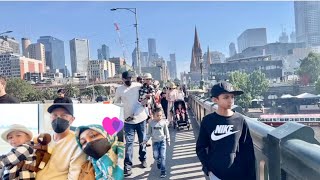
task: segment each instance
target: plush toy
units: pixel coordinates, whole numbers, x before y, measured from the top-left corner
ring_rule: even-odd
[[[51,156],[50,152],[48,148],[48,145],[51,141],[51,135],[47,133],[42,133],[38,135],[40,136],[34,138],[34,146],[36,157],[36,172],[43,169],[45,167],[49,160]]]

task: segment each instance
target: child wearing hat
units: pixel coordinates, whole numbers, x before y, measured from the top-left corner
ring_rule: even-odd
[[[0,155],[0,169],[4,169],[3,175],[0,179],[7,180],[35,179],[36,173],[33,171],[28,170],[21,167],[33,166],[33,168],[36,164],[36,158],[35,151],[32,146],[33,146],[33,142],[31,140],[33,136],[32,132],[22,125],[17,124],[13,124],[5,131],[1,134],[1,138],[8,143],[13,147],[10,152],[4,155]]]
[[[247,180],[256,180],[254,148],[248,125],[247,124],[244,116],[232,110],[235,96],[243,94],[243,91],[235,90],[231,83],[225,82],[221,82],[214,85],[211,90],[211,96],[213,101],[218,105],[218,109],[214,112],[207,115],[202,119],[198,139],[196,145],[196,153],[202,164],[204,173],[212,180],[232,180],[236,179]]]

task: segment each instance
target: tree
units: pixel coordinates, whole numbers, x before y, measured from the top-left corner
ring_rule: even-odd
[[[252,99],[256,98],[266,92],[269,86],[268,80],[266,79],[265,74],[260,71],[255,71],[249,75],[243,72],[236,71],[231,73],[229,79],[230,83],[234,85],[237,89],[241,89],[245,93],[243,95],[236,97],[236,104],[247,109],[251,104]]]
[[[71,98],[74,97],[78,97],[80,94],[80,89],[77,87],[71,85],[73,84],[69,84],[64,87],[65,93],[65,95]]]
[[[250,90],[252,98],[257,98],[267,91],[268,87],[269,87],[269,83],[265,76],[266,75],[259,70],[257,71],[255,71],[249,75],[250,87],[251,88]]]
[[[302,60],[300,60],[300,66],[298,70],[297,71],[298,74],[303,81],[302,83],[306,85],[310,83],[315,83],[318,79],[320,75],[320,54],[310,52],[307,57]]]
[[[320,77],[316,82],[315,85],[316,91],[319,95],[320,93]]]
[[[19,78],[11,78],[7,80],[6,91],[7,93],[12,95],[17,98],[22,102],[25,102],[30,101],[35,98],[32,96],[36,94],[35,89],[32,85],[25,81]]]
[[[52,100],[56,98],[56,91],[55,91],[51,88],[46,88],[41,90],[42,96],[43,99],[48,100]]]
[[[251,87],[250,84],[249,76],[246,73],[238,71],[237,71],[230,73],[229,80],[230,82],[235,88],[240,89],[245,92],[243,95],[236,97],[236,104],[242,107],[247,109],[251,104],[251,100],[252,100],[250,92]]]

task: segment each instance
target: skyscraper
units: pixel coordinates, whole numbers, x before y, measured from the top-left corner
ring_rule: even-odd
[[[84,75],[86,74],[87,76],[88,72],[88,65],[90,56],[89,53],[89,42],[87,39],[83,39],[75,38],[71,40],[70,41],[70,55],[71,63],[72,75],[75,73],[79,73]]]
[[[307,47],[316,46],[320,45],[320,2],[318,1],[294,1],[295,24],[296,32],[296,41],[299,42],[305,42]]]
[[[22,55],[26,57],[29,57],[29,50],[28,49],[31,43],[30,39],[28,38],[21,38],[22,46]]]
[[[176,58],[175,54],[170,54],[170,63],[168,65],[169,67],[170,77],[173,79],[177,78],[177,71],[176,62]]]
[[[156,39],[150,38],[148,40],[148,48],[149,60],[149,64],[151,64],[159,58],[156,50]]]
[[[229,56],[231,57],[235,55],[237,53],[236,48],[234,43],[233,42],[229,44]]]
[[[65,61],[64,46],[64,42],[61,40],[51,36],[40,36],[40,39],[37,40],[37,42],[43,44],[45,48],[45,52],[46,66],[50,68],[51,70],[56,69],[64,69],[66,64]]]
[[[45,54],[45,48],[43,44],[41,43],[33,43],[35,44],[30,44],[28,47],[28,52],[29,58],[35,59],[39,60],[43,62],[43,69],[45,70],[46,65]]]
[[[98,54],[98,59],[100,60],[104,60],[102,59],[107,60],[110,58],[110,52],[109,47],[104,44],[103,44],[101,49],[99,49],[97,50]]]
[[[266,28],[256,28],[252,29],[247,29],[237,38],[238,48],[238,52],[240,53],[245,49],[249,47],[260,46],[267,44],[267,39]]]

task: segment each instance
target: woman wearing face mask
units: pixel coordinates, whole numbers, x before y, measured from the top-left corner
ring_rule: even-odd
[[[101,125],[89,125],[87,126],[81,126],[76,129],[76,140],[80,148],[89,156],[89,160],[92,162],[95,172],[96,180],[124,180],[124,173],[123,169],[124,161],[124,144],[118,141],[116,136],[111,136],[105,132]]]

